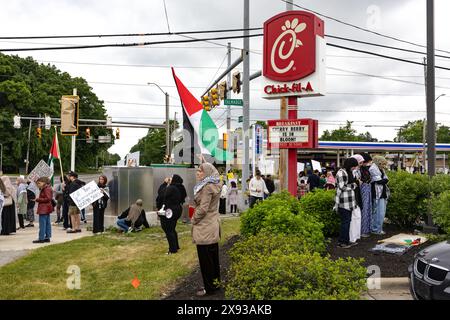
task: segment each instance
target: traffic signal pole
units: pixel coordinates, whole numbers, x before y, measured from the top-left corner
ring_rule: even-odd
[[[231,125],[231,108],[229,104],[227,107],[227,137],[231,136],[230,135]],[[231,69],[228,73],[227,78],[227,94],[226,98],[229,99],[231,98]],[[228,69],[231,65],[231,43],[228,43],[227,47],[228,63]],[[230,169],[230,163],[232,159],[225,158],[226,164],[226,173],[227,175]],[[227,149],[226,147],[227,154],[229,154],[231,144],[228,141],[227,145]]]
[[[246,36],[243,40],[243,123],[244,145],[244,160],[242,172],[242,190],[244,193],[247,189],[247,180],[249,177],[249,92],[249,78],[250,74],[249,65],[249,38],[247,37],[249,34],[249,0],[244,0],[244,36]]]

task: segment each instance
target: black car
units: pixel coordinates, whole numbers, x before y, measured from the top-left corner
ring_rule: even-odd
[[[450,241],[444,241],[430,246],[416,254],[413,264],[409,266],[408,270],[410,275],[410,287],[411,293],[416,300],[450,300]]]

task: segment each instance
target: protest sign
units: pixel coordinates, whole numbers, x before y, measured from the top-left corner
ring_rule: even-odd
[[[44,177],[48,177],[50,178],[53,174],[53,170],[47,164],[45,161],[41,160],[37,165],[30,173],[28,176],[28,179],[34,182],[36,182],[39,178]]]
[[[70,196],[75,203],[77,207],[81,210],[85,208],[94,202],[102,197],[103,197],[103,193],[101,191],[98,187],[95,181],[91,181],[91,182],[87,184],[83,187],[70,194]]]

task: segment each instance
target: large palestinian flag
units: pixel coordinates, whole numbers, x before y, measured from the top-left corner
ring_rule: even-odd
[[[219,136],[218,130],[214,122],[209,115],[207,111],[204,110],[200,102],[196,99],[175,74],[173,67],[172,69],[173,75],[183,107],[184,121],[184,129],[190,131],[191,137],[195,137],[200,147],[201,153],[209,155],[220,161],[225,161],[232,158],[231,154],[222,148],[218,148]],[[194,151],[192,147],[191,151],[193,156]]]

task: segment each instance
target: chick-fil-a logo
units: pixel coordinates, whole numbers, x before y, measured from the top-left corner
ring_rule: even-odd
[[[277,81],[292,81],[301,79],[315,72],[316,35],[323,36],[323,22],[314,15],[310,13],[301,11],[290,11],[279,14],[273,17],[264,23],[264,34],[263,75],[267,78]]]

